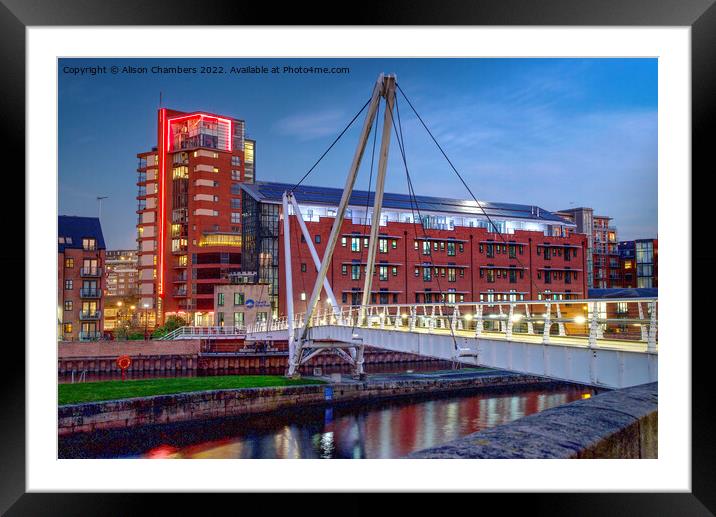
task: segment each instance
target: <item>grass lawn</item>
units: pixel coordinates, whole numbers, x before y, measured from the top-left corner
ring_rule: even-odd
[[[270,375],[237,375],[178,378],[163,378],[121,381],[122,380],[68,384],[58,384],[59,400],[59,405],[112,400],[158,395],[212,390],[262,387],[324,384],[323,381],[308,379],[289,379],[282,376]]]

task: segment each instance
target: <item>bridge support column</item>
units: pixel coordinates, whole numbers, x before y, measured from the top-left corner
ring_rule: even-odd
[[[561,316],[560,303],[556,304],[556,313],[558,320],[558,324],[559,336],[565,336],[565,328],[564,324],[561,320]]]
[[[476,305],[476,322],[475,337],[481,337],[483,330],[483,305]]]
[[[510,304],[509,307],[508,319],[506,327],[506,336],[507,340],[512,338],[513,324],[514,308],[514,304]]]
[[[534,333],[534,326],[532,321],[531,320],[531,315],[529,307],[529,304],[525,304],[525,313],[527,320],[527,330],[528,334],[533,335]]]
[[[415,330],[416,320],[416,314],[417,310],[415,306],[411,306],[410,308],[409,323],[409,331],[412,331],[411,332]]]
[[[657,351],[656,345],[657,325],[657,305],[655,301],[651,301],[650,304],[650,320],[648,336],[647,347],[647,351],[650,353],[656,353]]]
[[[647,326],[642,323],[640,324],[641,336],[641,341],[648,342],[648,330]],[[643,321],[644,319],[643,307],[641,302],[637,302],[639,319]]]
[[[550,302],[545,304],[546,310],[544,321],[543,337],[542,344],[546,344],[550,343],[551,316],[551,306]]]
[[[598,306],[596,302],[592,302],[592,307],[590,325],[590,331],[589,335],[588,342],[590,348],[597,348],[597,340],[599,332],[598,313]]]

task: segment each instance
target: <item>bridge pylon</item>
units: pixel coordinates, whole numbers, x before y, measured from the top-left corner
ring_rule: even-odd
[[[396,87],[396,76],[380,74],[374,86],[363,126],[348,173],[340,202],[338,206],[324,255],[316,266],[319,270],[308,305],[303,325],[298,328],[293,328],[294,311],[291,275],[290,246],[288,216],[288,202],[295,203],[295,199],[288,191],[284,196],[284,240],[286,276],[287,315],[289,323],[289,364],[286,376],[293,377],[298,374],[298,368],[313,357],[328,350],[338,353],[352,365],[354,377],[363,378],[365,374],[364,367],[364,342],[354,334],[350,342],[322,343],[318,344],[312,340],[310,332],[316,312],[318,300],[322,290],[331,291],[327,279],[327,275],[359,169],[381,100],[385,99],[385,109],[372,216],[370,220],[370,235],[366,268],[367,272],[363,288],[362,301],[356,324],[361,325],[366,318],[366,308],[370,305],[373,270],[375,262],[387,164],[390,145]],[[293,205],[295,213],[302,223],[297,203]],[[334,296],[332,302],[334,309],[338,308]],[[305,242],[312,243],[312,239],[307,237]]]

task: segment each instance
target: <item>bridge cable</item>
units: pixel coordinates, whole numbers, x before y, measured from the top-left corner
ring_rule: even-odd
[[[496,230],[492,233],[497,233],[505,246],[513,245],[517,246],[517,243],[510,244],[505,238],[503,233],[499,229],[493,222],[490,216],[474,194],[443,149],[409,99],[398,83],[396,81],[396,86],[409,105],[421,124],[444,157],[453,171],[458,177],[470,195],[487,219],[491,229]],[[528,269],[530,281],[535,290],[535,294],[539,294],[539,289],[533,277],[532,271]],[[516,253],[514,258],[522,269],[523,272],[526,268]],[[511,268],[505,268],[508,270]]]
[[[304,175],[288,192],[293,193],[296,188],[307,178],[316,167],[328,153],[340,139],[352,125],[355,121],[370,103],[372,99],[369,99],[363,106],[355,115],[348,124],[333,141],[330,145],[313,165]]]
[[[413,211],[413,203],[420,219],[423,232],[424,242],[428,244],[428,248],[430,252],[428,256],[432,273],[435,274],[438,288],[438,294],[443,305],[447,310],[447,298],[442,290],[439,271],[435,273],[437,269],[433,260],[433,250],[425,228],[425,222],[421,214],[407,163],[404,138],[401,121],[397,96],[395,99],[396,112],[398,119],[399,133],[391,113],[391,121],[395,132],[406,174],[411,205],[414,231],[417,243],[417,227],[415,221],[415,211]],[[451,322],[449,326],[455,352],[458,348],[455,333]],[[420,257],[420,249],[418,249],[418,257]]]

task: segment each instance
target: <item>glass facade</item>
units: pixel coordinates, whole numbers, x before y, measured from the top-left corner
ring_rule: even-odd
[[[279,205],[260,203],[243,191],[242,196],[243,211],[242,216],[242,239],[243,243],[242,256],[242,271],[247,272],[251,271],[256,272],[256,280],[269,285],[269,298],[273,316],[278,316],[279,222]]]

